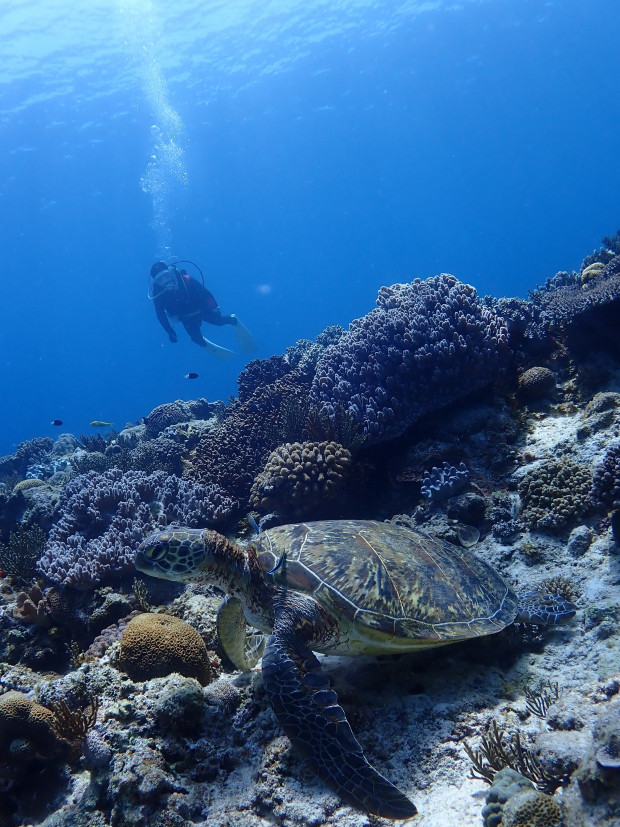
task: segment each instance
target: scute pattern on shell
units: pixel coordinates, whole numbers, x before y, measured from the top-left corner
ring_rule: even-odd
[[[256,478],[252,487],[250,501],[251,505],[263,514],[274,511],[291,518],[302,519],[311,515],[322,506],[331,507],[343,495],[352,467],[352,456],[350,451],[335,441],[307,442],[286,443],[276,448],[269,456],[263,470]]]
[[[338,617],[355,619],[355,623],[377,631],[379,640],[385,634],[431,641],[475,637],[498,631],[514,621],[517,611],[517,598],[495,571],[465,550],[422,532],[394,524],[371,521],[340,520],[312,522],[271,528],[259,536],[257,546],[277,558],[286,550],[285,575],[276,573],[276,578],[285,576],[288,587],[313,593],[316,599]]]

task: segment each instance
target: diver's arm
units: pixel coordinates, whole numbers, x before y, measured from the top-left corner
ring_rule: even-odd
[[[161,301],[155,298],[154,302],[157,318],[169,337],[170,341],[175,342],[177,341],[177,336],[169,321],[168,317]]]

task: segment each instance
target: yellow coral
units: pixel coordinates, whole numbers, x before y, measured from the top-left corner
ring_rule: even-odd
[[[143,681],[177,672],[187,677],[195,677],[203,686],[211,681],[211,666],[205,644],[197,630],[181,619],[165,614],[144,613],[136,616],[126,626],[122,634],[119,664],[132,680]]]

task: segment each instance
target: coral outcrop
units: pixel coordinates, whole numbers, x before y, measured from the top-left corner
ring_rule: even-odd
[[[377,298],[377,308],[351,324],[349,330],[318,361],[311,391],[311,408],[332,418],[340,404],[374,443],[400,435],[416,420],[492,382],[510,357],[507,329],[503,319],[478,299],[475,289],[450,275],[443,274],[423,281],[382,287]]]
[[[263,470],[256,478],[252,487],[250,499],[251,506],[263,514],[274,512],[287,519],[306,519],[315,515],[324,516],[326,511],[331,511],[346,496],[346,486],[350,479],[353,462],[351,452],[335,441],[316,442],[300,442],[282,444],[270,454]]]

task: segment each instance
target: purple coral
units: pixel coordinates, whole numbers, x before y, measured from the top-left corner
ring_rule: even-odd
[[[381,288],[377,300],[378,307],[365,316],[355,321],[335,345],[328,349],[318,362],[311,392],[311,405],[319,416],[335,420],[337,408],[343,408],[374,443],[397,436],[422,416],[440,408],[491,382],[510,355],[507,330],[503,318],[477,298],[476,289],[449,275],[443,274],[423,281],[417,279],[409,284],[398,284]]]
[[[61,517],[50,531],[49,540],[38,563],[38,570],[49,580],[66,586],[89,588],[133,570],[133,559],[136,547],[151,530],[173,523],[194,527],[211,526],[228,516],[237,505],[215,485],[202,485],[158,471],[148,475],[138,471],[121,472],[118,468],[99,474],[92,471],[74,478],[64,489],[61,504]]]
[[[461,491],[466,485],[469,478],[469,471],[463,461],[457,468],[444,461],[442,468],[434,466],[431,471],[425,472],[421,488],[422,495],[430,500],[439,501],[453,496]]]

